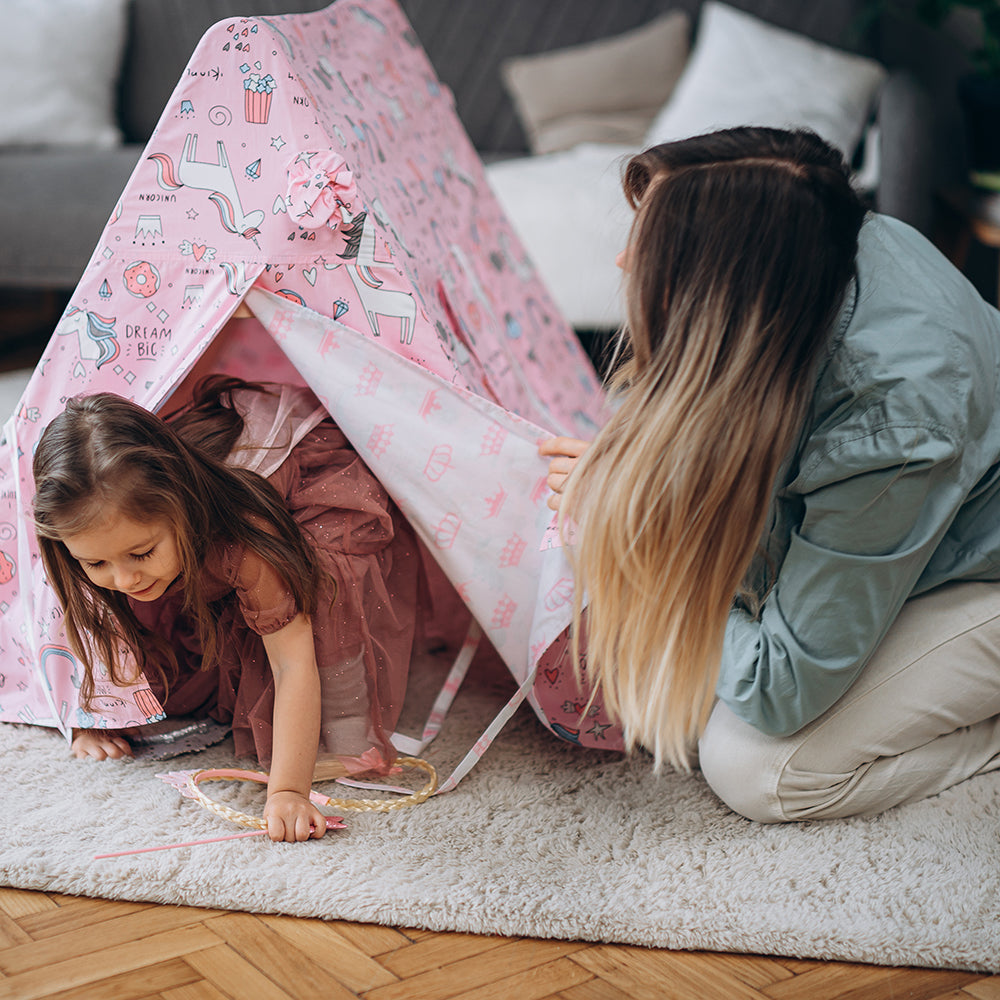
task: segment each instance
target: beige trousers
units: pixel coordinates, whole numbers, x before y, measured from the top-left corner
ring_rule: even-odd
[[[1000,768],[1000,583],[951,583],[908,601],[868,665],[849,690],[825,714],[789,737],[769,737],[736,717],[723,703],[717,703],[699,745],[699,764],[709,785],[732,810],[762,823],[875,814],[893,806],[931,796],[971,776]]]

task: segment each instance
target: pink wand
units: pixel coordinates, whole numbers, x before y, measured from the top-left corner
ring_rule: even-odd
[[[156,846],[113,853],[95,855],[94,860],[114,858],[137,854],[195,846],[249,837],[266,835],[266,829],[254,830],[218,837],[173,844]],[[326,830],[346,828],[340,817],[326,817]]]

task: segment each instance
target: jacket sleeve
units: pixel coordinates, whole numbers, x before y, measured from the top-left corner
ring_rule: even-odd
[[[774,585],[757,620],[738,608],[731,612],[726,631],[717,695],[736,715],[767,734],[779,736],[794,733],[827,710],[851,685],[893,622],[964,501],[966,491],[958,480],[958,444],[936,425],[885,424],[855,435],[847,434],[805,460],[789,488],[800,512]]]

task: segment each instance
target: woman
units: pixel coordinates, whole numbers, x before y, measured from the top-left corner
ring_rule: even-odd
[[[744,127],[655,147],[629,162],[623,185],[636,214],[625,260],[627,291],[626,358],[614,381],[621,403],[592,445],[561,438],[546,442],[554,504],[577,525],[572,555],[586,598],[587,670],[626,729],[626,739],[683,768],[697,756],[708,783],[734,810],[761,822],[870,814],[935,793],[965,778],[1000,766],[1000,535],[1000,316],[928,242],[901,222],[864,212],[841,157],[813,134]]]

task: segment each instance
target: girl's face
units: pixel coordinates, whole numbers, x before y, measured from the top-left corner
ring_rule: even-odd
[[[153,601],[160,597],[180,574],[182,569],[174,529],[166,521],[135,522],[116,511],[94,527],[62,539],[71,557],[77,560],[90,580],[98,587],[123,593],[141,602]]]

